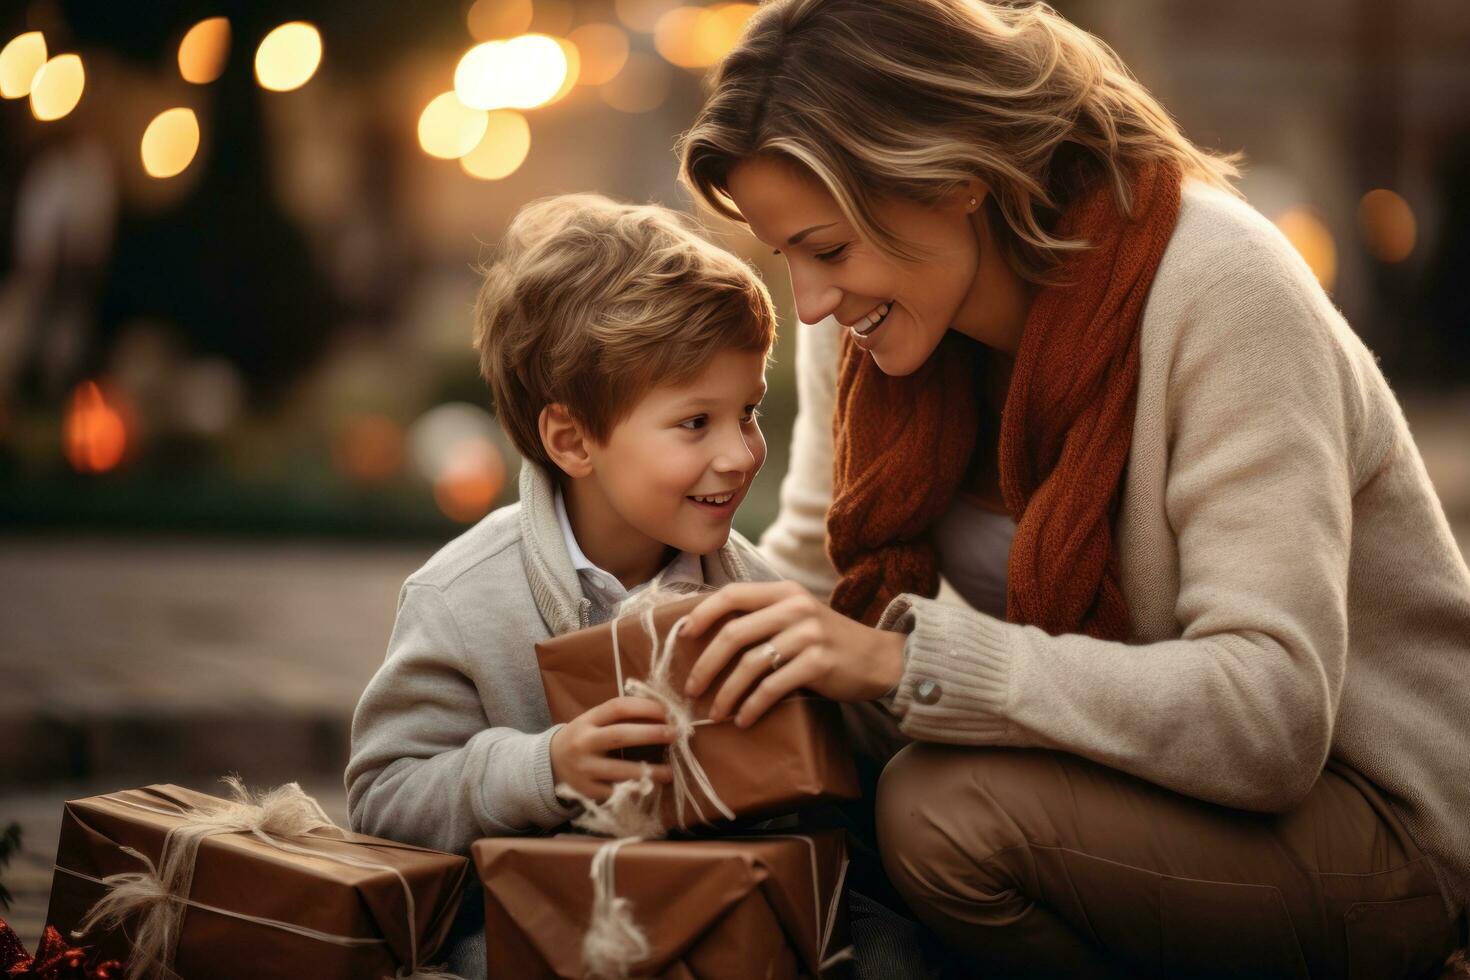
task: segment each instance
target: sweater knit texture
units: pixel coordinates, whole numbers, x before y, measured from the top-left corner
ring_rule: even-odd
[[[1348,326],[1289,242],[1253,208],[1228,194],[1189,180],[1176,227],[1156,274],[1140,325],[1140,369],[1132,440],[1114,532],[1133,632],[1124,643],[1012,624],[955,603],[902,594],[886,608],[879,626],[908,632],[906,667],[890,706],[903,733],[914,739],[962,744],[1041,747],[1074,753],[1204,801],[1260,812],[1288,812],[1306,796],[1330,756],[1360,772],[1381,790],[1433,864],[1452,915],[1470,899],[1470,615],[1470,577],[1400,408],[1371,353]],[[825,519],[832,492],[832,424],[840,327],[828,321],[798,330],[799,410],[779,517],[761,540],[775,570],[826,598],[838,579],[825,551]]]

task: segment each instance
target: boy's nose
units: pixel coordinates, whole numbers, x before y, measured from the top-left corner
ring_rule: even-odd
[[[722,443],[718,453],[712,463],[712,468],[719,472],[730,472],[747,473],[754,467],[757,457],[756,451],[742,433],[729,436]]]

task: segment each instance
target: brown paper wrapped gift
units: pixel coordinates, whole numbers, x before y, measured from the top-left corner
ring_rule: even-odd
[[[200,843],[171,965],[186,980],[272,977],[359,978],[405,976],[430,959],[446,935],[462,895],[468,864],[466,858],[326,827],[280,841],[312,855],[288,852],[248,833],[232,832],[205,837]],[[191,814],[216,811],[228,801],[173,785],[154,785],[65,803],[48,919],[66,934],[77,927],[108,890],[107,876],[149,870],[146,862],[124,850],[131,848],[158,866],[167,834],[182,826]],[[115,929],[92,928],[80,941],[94,949],[94,958],[132,959],[142,912]],[[379,871],[342,861],[387,866]]]
[[[831,975],[847,947],[846,912],[842,896],[847,861],[841,832],[828,831],[812,834],[695,840],[631,842],[620,848],[613,859],[616,894],[630,903],[631,916],[648,941],[649,955],[632,965],[630,976],[696,980],[789,980]],[[592,911],[594,886],[589,874],[594,856],[609,841],[580,834],[545,838],[492,838],[475,841],[471,854],[486,891],[486,947],[489,980],[582,980],[586,972],[581,949]]]
[[[796,692],[774,705],[749,729],[739,729],[728,719],[717,724],[699,720],[689,746],[719,796],[738,817],[769,816],[826,800],[857,799],[860,791],[838,704],[806,692]],[[552,638],[535,645],[552,722],[565,722],[623,692],[626,681],[647,677],[654,643],[639,615],[626,615],[609,623]],[[705,644],[733,614],[714,623],[703,636],[692,640],[676,636],[671,661],[671,682],[678,693]],[[659,640],[705,596],[693,596],[661,604],[652,610],[652,622]],[[733,666],[734,660],[692,704],[694,719],[705,719],[721,683]],[[662,796],[661,815],[666,828],[678,826],[672,792]],[[685,814],[686,825],[718,814],[700,794],[699,812]],[[626,750],[625,757],[658,759],[662,750]],[[613,630],[618,642],[614,651]]]

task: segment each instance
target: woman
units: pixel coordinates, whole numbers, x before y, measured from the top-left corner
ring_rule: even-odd
[[[772,558],[831,604],[790,583],[728,587],[699,606],[686,629],[696,636],[729,610],[743,613],[712,637],[688,685],[697,693],[733,658],[713,709],[745,725],[797,687],[879,709],[913,742],[887,764],[876,797],[879,843],[887,870],[916,913],[970,961],[999,975],[1122,976],[1148,971],[1295,976],[1419,976],[1463,942],[1470,881],[1470,580],[1395,399],[1374,362],[1285,239],[1232,191],[1233,161],[1196,149],[1106,47],[1042,6],[992,6],[977,0],[779,0],[763,7],[715,75],[710,98],[681,144],[682,178],[703,200],[786,257],[803,329],[798,358],[802,407],[782,516],[765,540]],[[933,600],[941,573],[969,604]]]

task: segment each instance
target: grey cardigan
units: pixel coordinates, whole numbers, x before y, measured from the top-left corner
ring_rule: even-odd
[[[477,838],[541,832],[565,822],[573,812],[554,797],[549,747],[553,732],[533,648],[535,642],[592,624],[593,604],[583,595],[554,510],[554,484],[543,468],[528,462],[521,465],[520,502],[498,509],[440,550],[404,582],[385,662],[363,692],[352,721],[350,758],[345,776],[352,830],[460,854]],[[724,547],[700,559],[708,585],[778,578],[749,542],[733,530]]]

